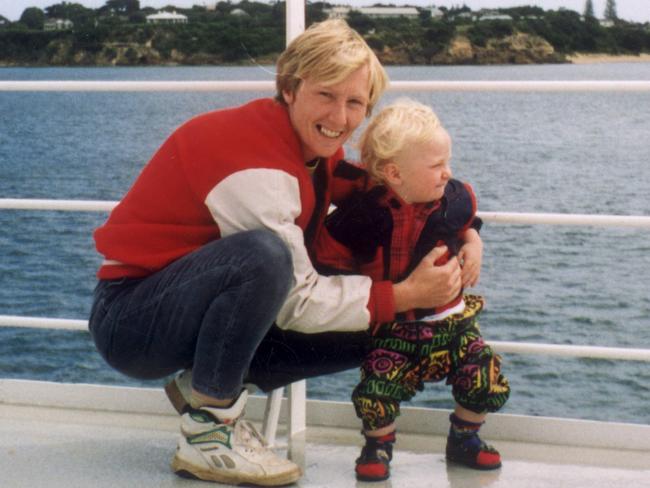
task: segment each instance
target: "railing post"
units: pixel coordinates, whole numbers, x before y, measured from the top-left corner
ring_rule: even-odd
[[[288,45],[291,41],[305,30],[305,4],[304,0],[286,0],[286,45]]]
[[[264,415],[262,429],[263,436],[270,446],[274,446],[276,437],[284,388],[280,387],[267,394],[267,398]]]
[[[303,433],[306,429],[306,382],[302,380],[287,386],[289,407],[288,432],[289,441],[291,444],[293,439],[297,441],[296,434]],[[286,0],[286,44],[288,45],[291,41],[305,30],[305,0]],[[293,456],[290,453],[290,458],[296,456],[294,452]]]

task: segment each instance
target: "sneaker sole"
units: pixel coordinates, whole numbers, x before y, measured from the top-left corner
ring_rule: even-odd
[[[356,477],[357,481],[370,482],[376,482],[388,480],[390,478],[390,474],[382,477],[375,477],[360,475],[357,472]]]
[[[170,382],[165,385],[164,390],[170,402],[178,414],[182,414],[188,409],[189,405],[185,398],[182,394],[174,378]]]
[[[498,469],[502,467],[502,462],[495,465],[481,465],[474,463],[461,459],[455,459],[452,457],[446,456],[446,462],[466,467],[473,469],[484,471],[494,470]]]
[[[259,486],[283,486],[292,484],[299,480],[302,475],[301,469],[296,466],[294,470],[284,473],[262,477],[258,476],[243,476],[239,474],[222,473],[198,467],[175,456],[171,463],[171,467],[174,473],[180,477],[196,479],[234,485],[238,485],[245,484]]]

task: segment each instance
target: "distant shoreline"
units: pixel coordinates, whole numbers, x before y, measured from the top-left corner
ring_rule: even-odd
[[[642,53],[638,55],[614,55],[602,53],[577,53],[565,56],[565,63],[574,64],[594,64],[617,63],[650,63],[650,53]],[[11,67],[115,67],[115,65],[77,65],[39,64],[5,62],[0,60],[0,68]],[[181,63],[172,62],[166,63],[154,63],[137,65],[137,67],[160,67],[193,66],[201,66],[199,65],[185,65]],[[243,66],[249,66],[250,64],[246,62],[241,63],[221,64],[215,65],[209,64],[206,66],[236,67]],[[449,66],[455,66],[466,65],[466,63],[450,63]],[[265,59],[262,63],[263,65],[265,60],[269,65],[273,65],[275,61]],[[440,64],[431,64],[430,66],[440,66]],[[491,63],[487,63],[482,65],[487,67]],[[530,63],[533,64],[550,64],[548,63]],[[391,64],[385,64],[385,66],[391,66]]]
[[[576,64],[616,63],[650,63],[650,53],[642,53],[638,55],[614,55],[594,53],[577,53],[572,55],[567,56],[567,60],[571,63]]]

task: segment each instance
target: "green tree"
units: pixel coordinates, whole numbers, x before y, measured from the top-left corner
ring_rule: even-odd
[[[576,12],[568,10],[549,11],[545,16],[545,25],[543,31],[539,34],[549,41],[557,51],[565,53],[585,50],[578,39],[585,30],[585,23],[581,20],[580,15]]]
[[[348,24],[354,29],[362,35],[366,34],[376,26],[372,18],[363,14],[360,12],[355,10],[351,10],[348,14],[347,19]]]
[[[614,21],[618,19],[617,15],[616,4],[615,0],[607,0],[605,9],[604,14],[604,18],[608,20]]]
[[[310,25],[315,22],[319,22],[324,20],[328,17],[323,10],[323,2],[314,2],[316,3],[307,2],[306,7],[306,25]]]
[[[56,4],[51,5],[45,8],[45,13],[47,18],[70,18],[72,13],[81,10],[90,10],[77,3],[69,3],[64,1]]]
[[[66,18],[67,8],[67,4],[64,2],[55,4],[45,7],[45,14],[47,18]]]
[[[72,21],[75,29],[90,27],[94,25],[95,15],[95,11],[82,5],[77,3],[62,2],[60,3],[51,5],[45,8],[45,14],[47,18],[54,19],[68,19]]]
[[[515,20],[519,20],[527,17],[534,18],[539,17],[539,18],[543,17],[545,12],[541,7],[527,6],[522,6],[520,7],[504,8],[500,8],[499,12],[509,15]]]
[[[129,15],[134,13],[140,10],[140,4],[139,0],[107,0],[105,4],[105,8],[117,14],[124,14]]]
[[[0,59],[4,60],[9,59],[19,63],[43,63],[45,60],[44,55],[51,42],[69,35],[63,32],[50,32],[38,31],[16,30],[13,29],[2,32],[0,36]],[[19,21],[18,26],[24,26]]]
[[[44,12],[40,8],[34,7],[29,7],[24,10],[19,20],[19,22],[25,25],[30,29],[37,30],[42,30],[43,28],[45,16]]]
[[[430,23],[430,26],[424,30],[423,55],[429,59],[434,55],[444,50],[455,33],[455,29],[453,25],[447,22],[435,21]]]
[[[101,25],[96,28],[94,27],[88,27],[74,31],[73,45],[73,49],[77,51],[84,51],[95,54],[101,51],[106,40],[108,39],[110,32],[106,26]]]
[[[418,13],[418,16],[420,21],[422,25],[428,25],[432,18],[431,15],[431,11],[428,9],[420,9]]]
[[[471,42],[476,45],[483,47],[485,47],[488,40],[492,38],[501,39],[513,34],[513,27],[510,22],[499,20],[492,20],[490,21],[482,21],[474,24],[467,30],[467,34]]]
[[[638,54],[642,51],[645,45],[645,35],[643,30],[617,26],[612,29],[612,33],[617,45],[622,51]]]
[[[146,14],[142,12],[136,12],[134,13],[129,15],[129,22],[136,24],[145,24],[146,22]]]
[[[584,11],[584,14],[585,18],[592,18],[595,16],[594,13],[594,9],[592,0],[586,0]]]
[[[219,1],[215,6],[215,12],[221,15],[226,15],[234,8],[232,4],[228,1]]]

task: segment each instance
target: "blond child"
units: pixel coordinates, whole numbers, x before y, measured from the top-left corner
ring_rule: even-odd
[[[442,264],[449,259],[458,259],[462,267],[462,286],[474,286],[480,277],[482,242],[478,233],[482,222],[476,215],[476,199],[471,186],[453,179],[451,168],[451,138],[431,109],[415,101],[401,100],[383,109],[369,124],[360,140],[361,157],[366,171],[342,161],[334,176],[352,181],[360,189],[343,202],[326,220],[326,232],[320,236],[315,246],[316,259],[324,271],[360,272],[376,279],[404,280],[420,261],[436,246],[446,246],[448,252],[434,264]],[[358,480],[375,481],[387,479],[401,402],[410,400],[425,382],[448,381],[457,405],[450,417],[451,424],[446,449],[446,460],[479,469],[495,469],[501,466],[500,453],[480,439],[478,432],[487,414],[501,408],[509,396],[509,382],[500,372],[500,358],[483,341],[476,318],[483,306],[482,297],[460,293],[451,303],[436,309],[413,309],[398,316],[395,322],[375,324],[371,329],[371,349],[361,367],[361,380],[351,395],[357,414],[362,420],[365,443],[355,469]]]

